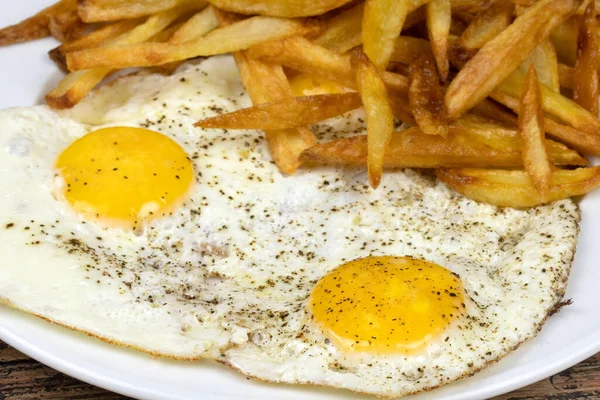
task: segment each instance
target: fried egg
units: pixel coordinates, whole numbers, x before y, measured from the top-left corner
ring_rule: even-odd
[[[395,397],[436,387],[476,372],[534,336],[561,300],[565,290],[578,234],[579,208],[570,199],[529,210],[501,209],[464,198],[426,174],[408,169],[386,172],[377,191],[369,188],[364,168],[324,167],[299,170],[294,176],[283,176],[274,165],[261,131],[198,130],[192,126],[196,120],[250,105],[232,58],[224,56],[184,65],[172,76],[145,73],[124,77],[96,91],[74,109],[58,113],[43,106],[0,111],[1,174],[0,179],[0,300],[14,307],[118,345],[135,348],[154,355],[190,360],[210,358],[264,381],[329,386],[382,396]],[[313,127],[320,140],[365,133],[362,116],[358,111]]]

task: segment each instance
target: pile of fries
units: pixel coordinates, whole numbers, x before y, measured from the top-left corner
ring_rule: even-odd
[[[275,162],[281,171],[292,175],[300,165],[324,164],[367,165],[370,185],[378,187],[384,168],[434,168],[439,179],[455,190],[471,198],[501,206],[524,208],[584,194],[600,185],[600,167],[591,167],[581,154],[600,155],[600,121],[598,117],[599,30],[594,0],[211,0],[63,0],[19,24],[0,30],[0,46],[52,35],[63,43],[48,54],[67,75],[46,97],[47,104],[56,109],[73,107],[110,74],[122,68],[151,67],[168,75],[187,59],[232,53],[254,106],[197,122],[202,128],[263,129]],[[310,125],[364,107],[368,134],[318,143]],[[318,83],[305,91],[295,83],[308,80]],[[394,132],[399,121],[411,128]]]

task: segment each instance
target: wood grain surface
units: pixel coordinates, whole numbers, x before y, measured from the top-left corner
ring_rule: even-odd
[[[35,361],[0,341],[0,400],[22,400],[53,399],[70,400],[79,399],[122,400],[127,398],[87,384],[67,376]],[[600,400],[600,353],[569,369],[537,383],[506,395],[496,397],[492,400]]]

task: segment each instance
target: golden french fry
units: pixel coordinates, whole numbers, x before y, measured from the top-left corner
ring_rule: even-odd
[[[409,74],[410,84],[408,95],[414,118],[421,129],[426,134],[446,136],[448,131],[448,122],[446,109],[444,103],[443,92],[440,86],[435,64],[432,56],[429,53],[425,52],[417,56],[414,61],[410,66]]]
[[[394,49],[395,40],[400,34],[405,20],[409,12],[414,10],[424,3],[424,0],[366,0],[365,5],[362,26],[362,32],[363,48],[365,53],[378,69],[382,70],[386,70],[389,61]]]
[[[600,135],[600,122],[596,116],[566,97],[553,91],[544,85],[541,85],[542,101],[543,99],[542,107],[545,112],[569,124],[577,129],[591,133]],[[498,91],[516,98],[520,97],[524,84],[524,75],[519,71],[514,71],[506,80],[502,82],[492,94],[494,99]]]
[[[212,6],[208,6],[203,10],[199,12],[188,20],[181,28],[174,33],[170,40],[171,43],[182,43],[186,41],[195,39],[202,36],[218,27],[219,25],[214,13]]]
[[[578,130],[568,126],[560,124],[545,116],[544,121],[544,127],[547,134],[577,150],[585,154],[600,156],[600,135],[594,132]],[[497,91],[492,93],[491,97],[495,100],[518,113],[519,111],[519,101],[515,98]]]
[[[522,71],[526,72],[530,65],[534,65],[540,82],[555,92],[560,93],[560,84],[558,62],[554,46],[550,40],[546,39],[536,47],[526,60],[521,65]]]
[[[57,87],[48,93],[45,97],[46,101],[50,107],[58,109],[71,108],[80,101],[99,83],[114,69],[109,68],[97,68],[84,70],[71,73],[61,80]],[[158,33],[162,31],[178,18],[185,9],[171,9],[148,18],[146,22],[112,40],[108,41],[105,45],[124,45],[143,42],[151,38]]]
[[[62,0],[50,6],[31,17],[17,24],[0,29],[0,46],[4,46],[38,39],[49,36],[51,33],[48,25],[52,17],[64,12],[75,9],[76,5],[76,0]]]
[[[570,18],[552,31],[550,37],[555,47],[559,61],[569,66],[573,66],[575,62],[577,49],[577,40],[579,28],[579,22],[578,17],[575,16]]]
[[[207,3],[201,0],[151,0],[137,1],[107,2],[100,0],[80,0],[78,8],[79,14],[82,20],[89,23],[94,22],[103,22],[142,17],[147,16],[181,6],[193,6],[199,9],[205,7]]]
[[[470,53],[479,49],[505,29],[511,22],[514,9],[513,3],[508,0],[497,0],[488,8],[483,11],[470,23],[457,41],[455,42],[453,52],[464,51]],[[463,60],[464,63],[469,60]]]
[[[439,76],[444,83],[447,80],[449,71],[449,61],[448,57],[449,39],[451,20],[451,5],[450,0],[431,0],[426,6],[426,14],[428,33]]]
[[[450,169],[441,168],[436,171],[437,177],[452,189],[474,200],[493,204],[501,207],[528,208],[584,194],[600,186],[600,167],[591,167],[572,170],[558,170],[553,172],[547,194],[542,194],[535,188],[529,175],[523,171],[493,170],[472,168]]]
[[[65,43],[49,52],[50,58],[65,72],[69,72],[66,63],[66,55],[68,52],[86,48],[98,47],[119,36],[126,32],[130,31],[143,21],[140,19],[133,19],[131,20],[125,20],[103,26],[99,29],[71,42]]]
[[[463,126],[452,126],[447,138],[424,134],[417,126],[400,132],[394,132],[385,152],[383,167],[388,168],[414,168],[463,167],[472,166],[494,168],[522,167],[521,142],[516,131],[503,129],[499,127],[490,131],[486,125],[473,128],[473,124]],[[367,135],[360,135],[315,145],[305,150],[300,159],[308,163],[336,165],[367,165],[368,142]],[[546,144],[551,161],[557,165],[571,165],[584,166],[588,164],[586,159],[561,144],[546,139]]]
[[[412,63],[414,59],[424,52],[429,53],[432,51],[430,43],[427,40],[419,38],[407,36],[401,36],[396,39],[394,49],[390,61],[393,62],[403,63],[408,65]]]
[[[571,89],[573,88],[573,82],[574,68],[561,63],[559,63],[558,66],[559,77],[560,87]]]
[[[366,115],[368,148],[367,161],[367,165],[370,184],[374,188],[378,187],[381,179],[383,167],[383,160],[386,147],[390,140],[394,127],[394,120],[385,85],[375,66],[359,48],[352,52],[352,67],[355,72],[357,84],[365,111]]]
[[[461,115],[484,98],[499,84],[506,79],[539,43],[547,37],[552,29],[564,21],[577,9],[581,0],[541,0],[531,7],[512,24],[483,46],[471,60],[467,62],[450,84],[446,93],[446,104],[450,118],[454,119]]]
[[[233,52],[240,73],[241,79],[254,105],[275,101],[292,96],[292,90],[280,64],[270,64],[249,58],[244,51]],[[301,164],[299,157],[302,151],[314,145],[317,141],[313,133],[306,127],[264,131],[266,136],[271,156],[280,170],[287,174],[293,174]],[[239,17],[234,14],[215,9],[215,14],[221,26],[226,27],[237,22]]]
[[[319,15],[348,3],[351,0],[321,0],[317,1],[313,0],[209,0],[209,2],[218,8],[227,11],[243,14],[247,14],[251,15],[256,14],[279,17],[301,17]]]
[[[581,21],[577,44],[577,58],[576,56],[573,78],[573,100],[596,116],[598,116],[598,99],[600,92],[598,73],[600,66],[600,53],[598,48],[600,41],[598,37],[598,25],[596,17],[595,2],[591,0]]]
[[[350,63],[350,58],[347,54],[341,55],[316,44],[305,38],[296,36],[281,41],[265,43],[249,49],[247,53],[249,57],[269,62],[275,62],[319,78],[336,82],[348,88],[357,88]],[[395,92],[406,93],[408,89],[408,78],[402,75],[383,70],[381,75],[388,89]]]
[[[552,173],[551,166],[548,160],[544,143],[543,117],[541,105],[541,93],[536,71],[534,66],[530,65],[525,82],[523,93],[520,100],[519,125],[518,131],[523,141],[523,164],[525,169],[532,179],[533,184],[543,196],[547,194]]]
[[[476,104],[471,110],[474,114],[485,117],[491,120],[497,121],[509,127],[517,127],[517,116],[513,113],[506,107],[489,99],[483,99],[480,103]]]
[[[415,126],[417,125],[412,115],[412,112],[409,101],[405,95],[397,94],[399,93],[389,92],[388,94],[388,98],[394,117],[402,122],[411,126]]]
[[[54,38],[62,43],[68,42],[77,39],[82,36],[87,28],[87,25],[79,17],[76,9],[73,6],[73,9],[64,11],[50,16],[48,23],[48,28],[51,34]]]
[[[361,99],[359,93],[351,93],[329,94],[299,97],[284,98],[274,102],[261,104],[203,120],[196,123],[195,126],[206,128],[239,129],[287,129],[315,123],[337,116],[362,106]]]
[[[342,12],[328,21],[324,30],[314,41],[317,44],[341,54],[346,52],[362,43],[362,22],[364,7],[364,3],[360,3],[355,6]]]
[[[477,14],[490,7],[490,0],[451,0],[451,7],[453,12],[471,12],[469,13]]]
[[[317,20],[309,19],[300,21],[273,17],[256,16],[246,19],[225,27],[218,28],[199,38],[181,43],[145,43],[129,46],[116,46],[75,51],[67,55],[67,65],[71,71],[99,67],[122,68],[148,66],[153,66],[200,56],[204,56],[220,54],[247,49],[252,46],[265,42],[279,40],[289,36],[317,34],[321,29],[321,25]]]

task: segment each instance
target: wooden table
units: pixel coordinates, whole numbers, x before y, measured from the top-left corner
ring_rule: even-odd
[[[0,400],[59,399],[63,400],[76,399],[121,400],[127,397],[110,393],[67,376],[43,365],[31,359],[0,341]],[[497,397],[492,400],[596,400],[600,399],[600,353],[579,364],[550,378],[509,394]]]

